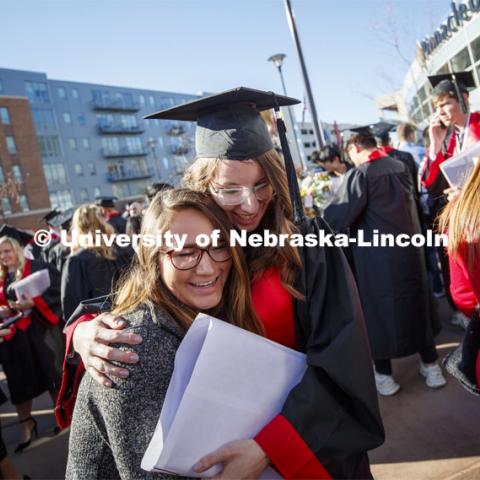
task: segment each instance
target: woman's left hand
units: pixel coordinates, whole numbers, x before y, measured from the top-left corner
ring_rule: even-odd
[[[257,442],[251,439],[247,440],[241,440],[232,442],[225,445],[219,449],[205,456],[193,467],[197,473],[201,473],[218,464],[223,464],[223,469],[221,473],[213,478],[214,480],[219,479],[257,479],[270,463],[268,458]]]

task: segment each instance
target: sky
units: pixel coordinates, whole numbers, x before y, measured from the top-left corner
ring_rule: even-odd
[[[300,66],[288,24],[283,0],[0,0],[2,39],[0,43],[0,67],[45,72],[49,78],[186,93],[217,92],[240,86],[281,92],[279,73],[267,58],[276,53],[286,53],[283,69],[288,95],[304,100],[305,92]],[[415,54],[415,42],[432,33],[446,16],[450,8],[450,0],[291,0],[303,50],[318,115],[323,121],[360,124],[374,122],[378,117],[374,99],[379,95],[398,89]],[[297,120],[310,115],[302,107],[296,107]],[[400,53],[389,44],[398,38]]]

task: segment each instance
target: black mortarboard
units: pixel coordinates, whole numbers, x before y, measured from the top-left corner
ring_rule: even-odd
[[[464,114],[467,110],[462,93],[467,93],[469,88],[475,87],[475,82],[473,76],[472,71],[464,72],[454,72],[429,76],[427,76],[433,88],[432,95],[438,95],[444,93],[456,94],[455,95],[461,104]]]
[[[378,138],[383,138],[392,130],[397,126],[397,125],[381,121],[374,124],[358,127],[350,128],[351,131],[364,135],[372,135]]]
[[[0,227],[0,237],[4,237],[7,236],[16,240],[20,243],[20,245],[24,247],[30,243],[33,238],[33,233],[5,224]]]
[[[115,203],[114,203],[117,199],[117,197],[113,196],[104,196],[100,197],[96,197],[95,200],[95,205],[98,206],[106,208],[115,208]]]
[[[66,211],[60,212],[49,222],[48,223],[53,226],[56,227],[61,227],[66,228],[72,219],[73,217],[74,210],[72,209],[67,209]]]
[[[299,100],[269,92],[262,91],[244,87],[240,87],[196,100],[146,116],[145,119],[159,119],[197,121],[196,140],[196,154],[198,158],[215,158],[233,160],[244,160],[256,157],[274,148],[268,129],[259,112],[273,108],[278,112],[280,106],[288,106],[298,104]],[[284,121],[277,117],[277,125],[283,152],[288,179],[295,220],[300,222],[304,217],[295,170],[286,139]]]
[[[58,209],[54,209],[50,211],[40,220],[47,222],[45,223],[53,225],[52,221],[55,217],[61,213]]]

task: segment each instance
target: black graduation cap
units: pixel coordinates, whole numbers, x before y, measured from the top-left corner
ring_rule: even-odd
[[[349,130],[363,135],[372,135],[377,138],[381,138],[381,139],[385,138],[388,133],[393,130],[397,126],[394,124],[381,121],[374,124],[367,125],[359,127],[350,128]]]
[[[427,77],[429,80],[433,88],[432,95],[438,95],[444,93],[454,93],[461,104],[463,112],[467,114],[467,110],[462,93],[467,93],[469,88],[475,87],[475,82],[473,76],[472,71],[464,72],[454,72],[429,76]]]
[[[197,158],[215,158],[241,161],[253,158],[266,152],[274,147],[267,127],[259,112],[273,108],[279,113],[279,106],[288,106],[300,103],[297,99],[259,90],[243,87],[239,87],[221,93],[196,100],[146,116],[145,119],[161,119],[191,121],[197,121],[196,140],[196,150]],[[277,127],[281,142],[289,184],[291,199],[296,221],[302,221],[304,217],[293,161],[288,147],[283,120],[277,117]]]
[[[96,197],[95,200],[95,205],[98,206],[106,208],[115,208],[115,203],[114,203],[118,198],[114,196],[103,196],[101,197]]]
[[[73,217],[74,210],[72,209],[67,209],[66,211],[60,212],[49,222],[48,223],[53,226],[56,227],[61,227],[66,228],[71,221]]]
[[[52,220],[58,215],[61,213],[58,209],[54,209],[50,211],[40,220],[47,222],[45,223],[49,224],[52,224]]]
[[[28,231],[17,228],[10,225],[5,224],[0,227],[0,237],[7,236],[14,239],[18,241],[20,245],[24,247],[32,241],[33,237],[33,233],[28,232]]]

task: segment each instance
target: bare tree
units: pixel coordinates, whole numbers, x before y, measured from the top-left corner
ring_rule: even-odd
[[[8,172],[5,177],[3,184],[0,185],[0,198],[8,198],[9,200],[13,200],[14,204],[18,206],[20,203],[20,194],[22,182],[15,179],[12,172]],[[3,221],[5,219],[6,215],[3,208],[3,204],[0,204],[0,217]]]

